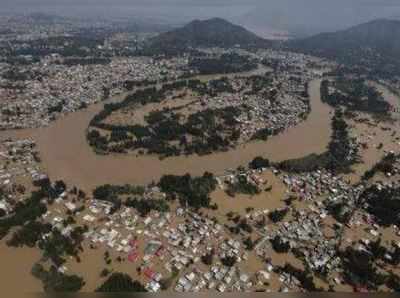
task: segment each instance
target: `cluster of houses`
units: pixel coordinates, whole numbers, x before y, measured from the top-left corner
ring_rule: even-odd
[[[216,221],[180,207],[165,213],[153,212],[145,217],[140,217],[133,208],[123,207],[118,211],[111,214],[112,204],[102,201],[93,200],[86,201],[86,209],[76,214],[77,221],[89,225],[89,231],[84,235],[93,249],[102,246],[122,257],[133,266],[141,268],[141,274],[145,281],[145,286],[149,291],[156,292],[162,289],[164,283],[176,272],[180,272],[173,280],[172,288],[179,292],[194,292],[203,290],[230,291],[242,291],[254,289],[270,281],[274,266],[269,262],[265,262],[262,269],[253,271],[244,270],[242,264],[246,264],[250,254],[256,254],[262,262],[267,259],[271,248],[270,241],[275,235],[279,235],[292,244],[293,248],[297,246],[307,252],[306,261],[316,268],[324,267],[329,261],[330,266],[335,266],[335,260],[327,259],[329,248],[332,243],[325,241],[320,230],[320,221],[324,217],[317,214],[302,214],[293,222],[279,224],[276,229],[263,229],[262,233],[265,237],[259,241],[253,252],[244,249],[241,239],[229,233],[224,226]],[[61,195],[52,211],[52,215],[46,214],[47,218],[56,225],[60,225],[65,210],[76,211],[79,203],[71,203],[65,196]],[[257,221],[258,217],[268,215],[269,210],[255,210],[246,215],[250,224]],[[278,277],[283,289],[290,289],[296,286],[291,278],[289,283],[283,272]],[[206,266],[202,259],[209,254],[213,255],[212,266]],[[221,260],[232,257],[235,261],[235,265],[229,266],[224,265]],[[248,173],[249,179],[257,179],[257,174],[254,170]],[[150,193],[155,193],[156,189],[152,189]],[[63,232],[68,232],[63,226]],[[308,246],[302,246],[309,241]],[[57,203],[62,205],[57,208]]]
[[[302,121],[309,111],[309,100],[303,97],[305,89],[306,83],[320,75],[308,69],[301,55],[299,59],[295,54],[295,58],[288,62],[291,66],[299,69],[299,73],[295,76],[292,72],[286,71],[276,71],[271,77],[272,81],[271,84],[255,94],[249,93],[251,89],[246,77],[236,76],[228,79],[233,89],[233,93],[228,92],[213,96],[206,95],[201,98],[198,109],[201,109],[201,106],[213,109],[217,109],[224,108],[228,106],[239,106],[246,105],[247,110],[239,116],[235,118],[240,125],[241,136],[244,142],[251,139],[257,131],[267,128],[271,131],[275,132],[279,132],[297,124]],[[257,59],[261,58],[270,59],[274,56],[274,52],[258,53]]]
[[[285,207],[290,211],[281,221],[274,223],[268,220],[260,227],[260,219],[268,217],[271,211],[267,209],[246,211],[245,217],[248,224],[252,226],[257,236],[254,246],[250,251],[245,247],[242,236],[231,233],[228,228],[210,215],[202,215],[172,204],[169,212],[159,212],[153,211],[142,218],[134,208],[123,206],[115,212],[111,203],[88,198],[77,199],[76,195],[68,191],[62,192],[43,216],[43,220],[49,222],[67,237],[73,229],[73,224],[66,224],[67,216],[73,215],[77,225],[88,225],[88,230],[84,235],[87,246],[95,251],[101,248],[129,263],[134,268],[140,268],[139,278],[150,292],[157,292],[167,288],[179,292],[193,292],[211,290],[222,292],[235,291],[250,291],[258,289],[271,289],[270,284],[282,291],[301,289],[300,281],[288,272],[276,270],[275,260],[271,259],[273,238],[279,237],[283,243],[287,243],[291,250],[301,255],[303,266],[309,268],[314,272],[324,272],[332,283],[343,284],[341,262],[337,255],[336,248],[341,245],[352,245],[354,239],[341,238],[343,225],[332,219],[328,209],[331,203],[345,201],[350,209],[363,189],[362,184],[356,187],[344,179],[322,170],[301,174],[288,174],[272,169],[274,174],[286,185],[288,196],[297,198],[296,202]],[[29,171],[30,165],[35,162],[34,153],[34,143],[29,140],[14,141],[8,140],[3,143],[2,158],[23,166],[26,174],[30,179],[39,179],[39,170]],[[350,228],[364,225],[369,227],[368,233],[361,237],[360,243],[367,243],[381,235],[380,227],[376,224],[371,216],[355,213],[347,225]],[[242,176],[255,185],[261,185],[265,183],[260,174],[264,169],[239,172],[235,171],[231,175],[219,177],[220,185],[234,182],[237,176]],[[147,188],[143,198],[161,198],[166,197],[158,187]],[[255,258],[260,261],[261,266],[248,265],[249,260]],[[235,261],[229,265],[223,262],[230,258]],[[380,183],[387,188],[389,181]],[[65,266],[61,270],[66,273],[69,269]],[[10,164],[6,168],[3,162],[3,169],[11,169]],[[211,258],[210,264],[206,262],[205,258]],[[399,231],[394,231],[395,235],[400,235]]]
[[[148,290],[155,292],[161,290],[162,282],[177,271],[186,273],[177,278],[174,288],[177,291],[199,291],[203,289],[215,289],[222,292],[231,289],[249,289],[256,284],[249,282],[254,273],[242,271],[238,266],[230,268],[221,264],[220,259],[228,257],[235,257],[237,265],[246,261],[249,252],[245,252],[241,242],[229,236],[222,225],[211,219],[202,217],[196,213],[179,207],[173,211],[164,213],[154,212],[144,218],[137,215],[133,208],[124,207],[116,213],[110,214],[111,204],[104,201],[90,200],[84,210],[75,214],[77,222],[86,224],[90,229],[84,234],[91,248],[96,249],[102,246],[114,254],[122,257],[133,266],[140,267],[142,276],[146,281],[145,285]],[[55,205],[43,217],[54,225],[60,227],[63,234],[69,232],[61,224],[65,218],[65,210],[76,211],[79,203],[73,204],[68,199],[68,195],[56,200]],[[207,268],[202,261],[202,257],[210,253],[215,254],[213,266],[206,270],[200,268]]]
[[[300,199],[305,200],[313,200],[318,197],[324,194],[329,193],[333,195],[346,194],[354,188],[346,181],[342,178],[333,174],[328,171],[324,170],[318,170],[316,171],[302,174],[294,175],[285,174],[281,175],[283,183],[288,187],[288,189],[292,192],[296,193]]]
[[[43,179],[48,177],[42,173],[39,162],[37,149],[35,147],[35,142],[30,139],[22,139],[14,140],[10,138],[4,138],[0,143],[0,187],[3,194],[5,194],[0,200],[0,209],[1,209],[7,212],[11,212],[16,202],[16,196],[25,194],[26,190],[26,186],[31,184],[38,180]]]
[[[197,292],[207,290],[215,290],[219,292],[230,292],[251,290],[256,284],[255,280],[260,281],[269,279],[268,272],[262,270],[262,273],[258,272],[257,277],[253,278],[248,274],[242,272],[242,270],[237,266],[228,267],[219,265],[212,265],[209,271],[203,272],[198,270],[190,272],[179,278],[174,289],[177,292]]]
[[[98,102],[106,97],[115,95],[124,91],[124,81],[134,81],[176,79],[182,75],[187,62],[184,58],[178,59],[157,61],[150,58],[141,57],[127,58],[113,58],[109,64],[77,65],[70,66],[54,63],[61,58],[56,54],[44,58],[39,62],[16,67],[3,63],[0,68],[0,95],[3,99],[0,104],[0,129],[7,129],[45,126],[60,115],[75,111],[92,103]],[[13,71],[21,74],[28,73],[32,76],[23,80],[16,80],[1,76],[8,71]]]

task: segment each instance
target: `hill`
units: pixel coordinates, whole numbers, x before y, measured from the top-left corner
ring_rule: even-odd
[[[400,64],[400,21],[396,20],[380,19],[349,28],[350,29],[329,33],[323,33],[308,38],[287,42],[288,49],[336,60],[345,64],[357,64],[369,67],[371,69],[380,69],[394,71]]]
[[[269,47],[271,42],[262,38],[240,26],[231,23],[223,19],[216,18],[203,21],[196,20],[182,27],[159,35],[150,40],[147,46],[145,47],[146,51],[155,54],[175,54],[184,52],[197,47],[212,47],[231,48],[237,46],[246,48],[253,47]]]

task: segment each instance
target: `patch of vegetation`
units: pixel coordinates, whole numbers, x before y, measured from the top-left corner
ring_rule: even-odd
[[[212,250],[201,257],[202,262],[206,265],[211,266],[213,263],[215,252],[213,249]]]
[[[336,81],[332,84],[335,89],[333,93],[328,92],[331,85],[330,81],[326,80],[322,81],[321,86],[321,100],[334,107],[340,106],[344,106],[353,111],[360,111],[381,114],[387,114],[390,110],[390,104],[384,100],[381,94],[374,87],[367,85],[364,79],[351,79],[343,77],[337,77]]]
[[[237,225],[234,228],[234,229],[236,232],[236,234],[240,233],[240,231],[242,231],[246,233],[252,233],[253,231],[253,230],[252,226],[248,223],[246,218],[244,218],[237,221]]]
[[[388,153],[390,154],[385,155],[382,159],[369,170],[367,170],[364,174],[362,178],[364,180],[368,180],[374,177],[378,172],[385,173],[392,173],[394,169],[394,164],[397,160],[398,158],[399,157],[392,153]]]
[[[272,136],[277,135],[284,129],[280,128],[274,128],[274,129],[267,127],[268,128],[263,128],[256,131],[252,137],[253,140],[260,140],[264,141],[268,140],[268,138]]]
[[[234,53],[229,53],[227,54],[223,54],[219,57],[215,58],[196,58],[192,59],[189,63],[189,67],[192,69],[198,69],[199,73],[204,75],[233,73],[244,72],[252,70],[257,68],[257,63],[253,62],[248,56],[245,56]]]
[[[221,262],[224,266],[228,267],[232,267],[236,264],[237,260],[238,259],[234,256],[227,256],[223,258],[221,258]]]
[[[350,219],[352,215],[351,209],[350,208],[346,202],[342,202],[341,201],[337,202],[331,203],[327,206],[327,209],[332,216],[339,222],[343,224],[347,223]]]
[[[272,239],[270,240],[272,245],[272,248],[278,253],[285,253],[289,252],[290,248],[290,245],[288,241],[284,240],[279,236],[277,235]]]
[[[229,184],[227,190],[226,188],[226,192],[229,196],[234,197],[237,193],[249,195],[254,195],[260,193],[260,191],[258,187],[253,183],[248,181],[247,176],[243,175],[239,175],[236,181],[232,183]]]
[[[187,206],[192,207],[196,209],[203,207],[209,207],[211,200],[209,196],[211,192],[215,190],[217,185],[217,182],[212,173],[206,173],[200,177],[192,177],[188,174],[181,176],[167,175],[163,176],[160,180],[159,185],[162,191],[166,193],[172,198],[179,197],[179,200],[182,206]]]
[[[288,208],[284,208],[282,209],[277,209],[269,213],[268,216],[271,221],[275,223],[277,223],[283,220],[287,214],[289,210]]]
[[[59,272],[55,266],[51,266],[49,271],[46,271],[40,263],[36,263],[32,268],[32,275],[41,280],[44,288],[44,291],[49,292],[76,292],[80,290],[84,286],[85,282],[81,277],[74,275],[67,275]]]
[[[192,114],[187,118],[186,122],[182,124],[180,119],[180,115],[173,113],[169,113],[159,112],[151,114],[149,118],[150,124],[144,128],[152,133],[149,136],[136,141],[133,147],[137,149],[141,148],[146,149],[149,154],[157,154],[164,157],[174,155],[179,155],[183,153],[189,155],[195,153],[202,155],[211,153],[215,151],[220,151],[228,149],[231,144],[239,138],[240,132],[236,127],[238,124],[235,119],[241,112],[241,108],[235,107],[228,107],[214,110],[208,109]],[[152,121],[156,118],[159,121]]]
[[[297,279],[300,283],[303,289],[313,292],[318,291],[322,291],[322,289],[317,287],[314,282],[314,280],[313,275],[309,272],[299,269],[288,263],[287,263],[282,267],[278,267],[275,272],[281,273],[285,273],[289,274]]]
[[[380,225],[387,226],[396,225],[400,224],[400,188],[392,188],[388,187],[382,188],[378,188],[375,184],[365,190],[360,197],[361,200],[367,203],[366,209],[370,214],[374,215],[375,218]]]
[[[329,162],[329,155],[325,153],[326,154],[311,154],[301,158],[297,159],[286,160],[279,163],[278,166],[280,169],[289,172],[293,172],[297,173],[310,172],[323,168],[327,166]]]
[[[46,193],[41,190],[32,192],[31,196],[25,200],[17,203],[12,214],[6,217],[0,218],[0,236],[1,238],[5,236],[11,228],[18,226],[22,226],[26,223],[35,220],[46,212],[47,208],[45,204],[40,201],[46,197]]]
[[[128,207],[134,208],[139,212],[140,216],[144,217],[146,216],[153,210],[160,212],[168,212],[170,209],[168,204],[165,200],[159,199],[152,199],[148,198],[142,199],[132,198],[128,198],[128,200],[124,204]]]
[[[247,237],[247,238],[243,240],[243,244],[244,244],[246,250],[251,251],[253,250],[255,246],[255,242],[253,241],[252,241],[251,237]]]
[[[341,258],[344,271],[344,277],[347,282],[352,285],[356,287],[364,287],[370,290],[377,290],[379,286],[384,284],[386,281],[386,275],[382,273],[377,266],[375,262],[375,256],[367,251],[362,250],[358,250],[352,247],[347,247],[341,254]]]
[[[147,291],[141,283],[137,281],[133,281],[131,277],[128,275],[123,273],[115,272],[116,273],[112,273],[102,285],[96,289],[96,292],[110,292],[108,293],[117,292],[147,292]]]
[[[277,92],[275,90],[270,92],[265,90],[268,88],[271,88],[271,84],[273,80],[269,74],[265,72],[265,75],[253,75],[246,78],[247,82],[248,83],[246,84],[251,86],[251,90],[246,93],[248,95],[255,95],[260,94],[260,93],[264,95],[272,101],[276,99]]]
[[[65,262],[65,256],[73,256],[78,259],[79,259],[78,255],[80,250],[82,250],[81,244],[84,239],[83,233],[87,232],[87,227],[76,227],[68,234],[70,235],[65,235],[57,229],[53,229],[51,233],[42,238],[38,243],[38,247],[43,251],[43,257],[46,259],[50,259],[55,265],[60,266]]]
[[[122,203],[120,196],[123,195],[130,195],[141,196],[145,193],[145,188],[141,186],[136,186],[127,184],[123,186],[106,184],[107,185],[97,186],[93,192],[94,199],[109,202],[113,204],[114,210],[119,209]]]
[[[223,77],[221,78],[208,81],[207,92],[210,96],[214,96],[218,94],[227,92],[228,93],[233,93],[234,91],[231,83],[227,77]]]
[[[92,57],[85,58],[79,57],[69,57],[57,62],[55,63],[58,64],[62,64],[67,66],[86,65],[105,65],[110,63],[111,59],[110,58]]]
[[[34,247],[39,240],[40,240],[42,236],[48,233],[52,230],[52,226],[49,224],[44,224],[37,221],[31,221],[26,224],[13,233],[11,238],[7,242],[7,246],[19,247],[23,246]]]

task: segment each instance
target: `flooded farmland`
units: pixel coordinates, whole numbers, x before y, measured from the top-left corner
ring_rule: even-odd
[[[44,168],[52,179],[64,179],[69,185],[75,185],[83,189],[88,190],[105,183],[116,184],[130,183],[135,184],[145,184],[158,180],[163,174],[188,174],[199,175],[207,171],[217,174],[223,174],[226,169],[233,168],[246,164],[256,156],[261,155],[276,161],[293,158],[298,158],[310,153],[320,153],[324,151],[329,141],[331,132],[330,123],[332,109],[320,101],[320,80],[314,80],[309,85],[312,111],[306,120],[298,125],[290,128],[265,142],[261,141],[253,142],[240,146],[227,152],[216,153],[204,156],[196,156],[198,155],[174,157],[161,160],[156,156],[114,155],[96,155],[87,143],[85,135],[89,123],[93,116],[102,109],[102,104],[93,105],[88,108],[66,116],[56,121],[48,127],[38,129],[17,131],[12,134],[28,136],[35,138],[40,150]]]

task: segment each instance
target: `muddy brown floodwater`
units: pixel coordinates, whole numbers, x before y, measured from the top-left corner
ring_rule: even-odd
[[[41,255],[40,251],[35,248],[15,248],[7,246],[3,239],[0,243],[1,266],[0,271],[1,288],[2,292],[5,296],[3,297],[18,297],[15,292],[21,293],[22,292],[38,292],[42,290],[42,283],[31,274],[31,269],[34,263],[40,259]]]
[[[87,128],[92,117],[102,109],[102,104],[95,104],[86,109],[67,115],[44,128],[15,131],[10,133],[15,136],[31,136],[37,141],[44,167],[51,179],[62,179],[70,185],[74,185],[88,191],[99,185],[108,183],[113,184],[145,184],[158,180],[163,174],[175,174],[179,175],[187,173],[194,175],[200,175],[207,171],[217,174],[223,174],[226,169],[245,165],[255,157],[261,155],[275,161],[293,158],[298,158],[310,153],[320,153],[325,150],[330,138],[331,130],[330,124],[332,108],[320,101],[320,80],[314,80],[309,85],[312,110],[307,120],[294,127],[288,129],[277,136],[272,137],[267,141],[260,141],[248,143],[226,152],[220,152],[204,156],[197,155],[174,157],[161,160],[156,156],[116,155],[96,155],[88,144],[85,136]]]

